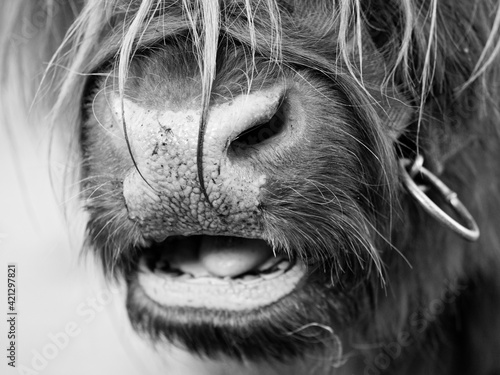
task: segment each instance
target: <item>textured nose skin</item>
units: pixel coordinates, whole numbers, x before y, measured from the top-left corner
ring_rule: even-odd
[[[197,144],[201,113],[201,109],[163,110],[146,108],[125,98],[123,113],[131,149],[137,168],[132,169],[126,176],[123,183],[123,192],[130,219],[138,223],[144,236],[159,241],[170,235],[180,234],[187,235],[206,233],[235,235],[245,237],[261,237],[261,231],[259,205],[261,190],[266,181],[266,176],[251,160],[227,157],[230,142],[247,129],[272,117],[279,105],[282,93],[279,88],[237,97],[231,101],[212,106],[208,113],[203,152],[203,174],[207,193],[211,204],[207,202],[201,191],[197,173]],[[117,124],[122,123],[120,98],[110,98],[113,115]]]

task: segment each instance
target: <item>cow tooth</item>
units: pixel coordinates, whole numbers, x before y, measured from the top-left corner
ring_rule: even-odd
[[[283,269],[280,269],[276,271],[268,274],[262,274],[261,276],[264,280],[268,280],[273,279],[277,277],[285,272]]]
[[[249,276],[253,276],[246,278],[238,279],[238,283],[240,284],[247,285],[252,285],[263,281],[261,275],[246,275]]]
[[[274,267],[275,266],[284,259],[285,259],[283,255],[279,255],[276,257],[270,257],[267,261],[260,265],[257,269],[259,272],[263,272]]]

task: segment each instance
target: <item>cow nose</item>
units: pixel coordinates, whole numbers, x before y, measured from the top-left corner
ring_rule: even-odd
[[[294,137],[288,136],[283,106],[285,96],[283,87],[277,86],[212,104],[208,109],[203,131],[200,133],[201,111],[199,107],[166,103],[165,108],[150,109],[127,101],[123,113],[135,166],[129,170],[123,184],[123,191],[129,217],[137,222],[146,236],[158,239],[177,234],[185,235],[205,233],[220,235],[234,235],[252,238],[263,236],[259,218],[263,189],[269,177],[269,161],[296,141]]]
[[[240,96],[231,101],[212,107],[207,118],[206,133],[198,140],[204,143],[208,154],[212,152],[221,152],[221,157],[227,157],[237,159],[258,151],[272,142],[274,138],[284,131],[284,121],[281,106],[284,96],[282,88],[277,87],[266,91],[261,91],[253,94]]]

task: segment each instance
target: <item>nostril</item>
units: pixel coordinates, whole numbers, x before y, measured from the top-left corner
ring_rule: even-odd
[[[249,148],[255,148],[255,147],[269,142],[274,138],[283,133],[286,127],[286,119],[283,102],[271,118],[263,119],[256,124],[247,129],[238,135],[230,144],[230,150],[235,151],[233,152],[243,151]]]

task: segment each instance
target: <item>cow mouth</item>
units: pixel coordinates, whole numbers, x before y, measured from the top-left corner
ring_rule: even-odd
[[[306,274],[306,266],[301,260],[275,253],[270,245],[263,240],[237,237],[199,235],[201,236],[173,236],[160,243],[154,245],[144,252],[139,262],[138,283],[144,294],[159,305],[166,307],[182,307],[237,311],[257,309],[278,301],[294,291]]]

